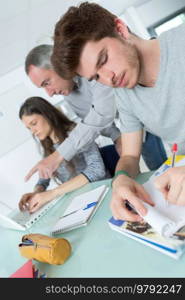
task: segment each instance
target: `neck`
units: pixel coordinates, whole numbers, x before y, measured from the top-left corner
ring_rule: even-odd
[[[144,86],[151,87],[155,86],[155,82],[156,83],[159,70],[160,62],[160,52],[159,41],[156,39],[152,40],[141,40],[136,46],[138,50],[140,61],[141,66],[140,64],[141,69],[138,81],[138,84],[140,84]]]

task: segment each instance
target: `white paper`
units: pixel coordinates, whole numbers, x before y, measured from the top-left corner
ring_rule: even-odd
[[[105,189],[105,185],[104,185],[97,188],[86,193],[84,193],[74,198],[71,203],[66,210],[64,214],[65,215],[66,215],[74,211],[85,208],[87,205],[87,204],[91,203],[95,201],[98,201]]]
[[[172,204],[171,204],[165,200],[162,193],[156,189],[153,182],[153,178],[147,182],[143,185],[145,189],[150,195],[155,204],[155,206],[153,207],[145,203],[144,204],[147,208],[147,214],[144,218],[154,229],[162,235],[166,237],[168,237],[175,233],[178,230],[183,226],[185,225],[185,206],[180,206]]]

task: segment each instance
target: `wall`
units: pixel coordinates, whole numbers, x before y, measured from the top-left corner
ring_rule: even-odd
[[[7,1],[2,1],[0,13],[0,34],[1,38],[0,43],[0,62],[1,66],[0,71],[0,76],[22,65],[25,57],[29,50],[35,46],[44,42],[52,42],[52,38],[55,24],[59,19],[62,14],[66,11],[69,6],[76,5],[81,1],[77,0],[27,0],[5,0]],[[133,6],[135,7],[145,26],[149,26],[160,18],[180,8],[185,5],[184,0],[116,0],[112,1],[106,0],[98,0],[89,2],[97,2],[117,15],[123,14],[128,7]]]
[[[13,69],[23,64],[25,56],[30,49],[46,40],[51,42],[51,38],[53,34],[54,26],[57,21],[66,10],[70,6],[79,2],[76,0],[14,0],[5,0],[7,1],[2,1],[0,13],[0,34],[1,38],[0,45],[1,61],[0,76]]]
[[[50,97],[41,89],[39,89],[33,85],[26,75],[23,67],[20,67],[0,78],[0,129],[1,127],[0,136],[1,143],[0,152],[0,157],[4,155],[8,152],[12,150],[22,143],[31,138],[30,134],[19,119],[18,114],[21,105],[28,97],[35,96],[39,96],[43,97],[52,103],[56,105],[61,103],[63,99],[63,96],[58,96]]]
[[[149,1],[144,4],[137,7],[137,10],[139,15],[142,20],[145,27],[149,27],[170,16],[175,12],[184,8],[185,10],[185,0],[151,0],[153,1]]]

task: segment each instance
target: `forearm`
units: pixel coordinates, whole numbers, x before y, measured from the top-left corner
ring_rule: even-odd
[[[123,170],[127,172],[131,178],[135,178],[138,174],[140,172],[139,165],[139,158],[137,157],[126,155],[124,156],[122,156],[119,160],[116,167],[116,171]]]
[[[93,92],[93,98],[95,98],[89,112],[81,122],[77,124],[70,134],[68,138],[66,138],[64,142],[58,147],[57,151],[63,156],[65,160],[70,161],[80,149],[87,145],[90,145],[99,135],[102,130],[112,125],[116,112],[116,106],[114,101],[114,97],[112,89],[108,89],[106,86],[102,86],[101,89],[99,87],[96,92]],[[115,135],[115,132],[113,138],[113,132],[111,138],[117,139],[118,132],[117,134],[118,128]],[[109,103],[109,105],[106,104]],[[101,102],[100,100],[101,97]]]
[[[66,160],[69,161],[75,156],[77,152],[85,146],[89,145],[90,144],[99,136],[100,132],[100,130],[104,127],[99,127],[95,124],[93,125],[89,125],[85,123],[81,122],[80,122],[71,132],[69,136],[65,140],[57,149],[58,154]],[[96,120],[95,116],[93,120]]]
[[[87,178],[82,174],[81,174],[77,176],[58,186],[57,188],[53,189],[53,193],[54,197],[57,197],[66,193],[72,191],[81,187],[89,182]]]

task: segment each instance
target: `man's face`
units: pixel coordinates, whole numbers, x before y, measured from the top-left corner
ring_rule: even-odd
[[[58,94],[64,95],[66,96],[70,94],[74,87],[74,83],[73,80],[65,80],[58,75],[55,71],[51,69],[47,69],[39,68],[35,66],[31,65],[29,71],[28,75],[31,80],[33,84],[40,88],[44,88],[48,95],[51,97],[54,95],[60,95]]]
[[[139,76],[140,70],[140,66],[138,54],[137,50],[134,45],[130,44],[127,40],[121,40],[121,38],[113,38],[107,37],[97,41],[91,41],[87,42],[82,51],[79,65],[76,71],[81,76],[85,77],[89,80],[95,79],[101,83],[113,87],[121,87],[132,88],[137,84]]]

